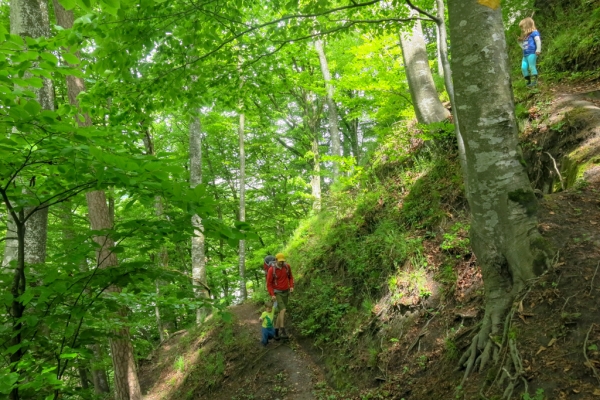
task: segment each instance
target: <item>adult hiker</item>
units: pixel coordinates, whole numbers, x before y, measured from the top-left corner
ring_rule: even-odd
[[[272,300],[276,300],[278,313],[275,325],[275,339],[283,338],[287,338],[287,333],[285,327],[285,316],[289,298],[289,293],[294,291],[294,281],[290,265],[286,263],[284,253],[279,253],[275,256],[276,260],[276,265],[269,268],[267,275],[267,288]]]

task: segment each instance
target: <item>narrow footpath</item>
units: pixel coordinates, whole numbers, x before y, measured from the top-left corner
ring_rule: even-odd
[[[324,378],[320,369],[298,343],[291,334],[288,340],[272,341],[264,348],[260,342],[259,307],[251,304],[245,304],[230,308],[235,317],[235,329],[248,330],[252,332],[256,338],[256,345],[260,350],[257,356],[241,370],[226,379],[218,392],[214,393],[211,399],[220,400],[266,399],[307,400],[315,398],[314,392]]]

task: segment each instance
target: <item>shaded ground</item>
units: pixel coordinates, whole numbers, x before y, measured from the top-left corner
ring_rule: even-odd
[[[215,400],[244,399],[284,399],[307,400],[315,398],[313,392],[318,382],[324,382],[320,369],[301,348],[293,336],[289,340],[271,341],[266,348],[260,344],[260,324],[258,320],[260,313],[259,308],[253,305],[247,304],[232,308],[238,329],[243,329],[254,333],[258,355],[244,366],[237,374],[229,377],[225,380],[221,389],[210,398]]]
[[[231,321],[226,317],[224,321],[211,321],[202,329],[179,332],[164,343],[153,355],[150,359],[143,362],[140,369],[141,384],[145,400],[209,399],[213,400],[248,399],[273,399],[306,400],[315,398],[314,391],[318,384],[324,386],[322,372],[298,345],[294,338],[283,341],[272,341],[265,349],[260,342],[259,308],[251,303],[229,307]]]

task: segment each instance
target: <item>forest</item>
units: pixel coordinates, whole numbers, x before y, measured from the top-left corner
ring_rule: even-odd
[[[600,1],[589,0],[0,0],[0,399],[158,399],[590,399],[600,395],[600,294],[596,275],[600,261],[600,79]],[[270,299],[265,256],[279,253],[294,273],[285,323],[291,337],[260,346],[259,316]],[[526,31],[524,20],[538,25]]]

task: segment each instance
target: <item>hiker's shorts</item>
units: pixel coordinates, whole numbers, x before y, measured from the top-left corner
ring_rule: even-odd
[[[289,290],[284,291],[280,292],[275,292],[276,299],[277,303],[277,309],[279,310],[283,310],[287,309],[287,305],[289,300]]]

